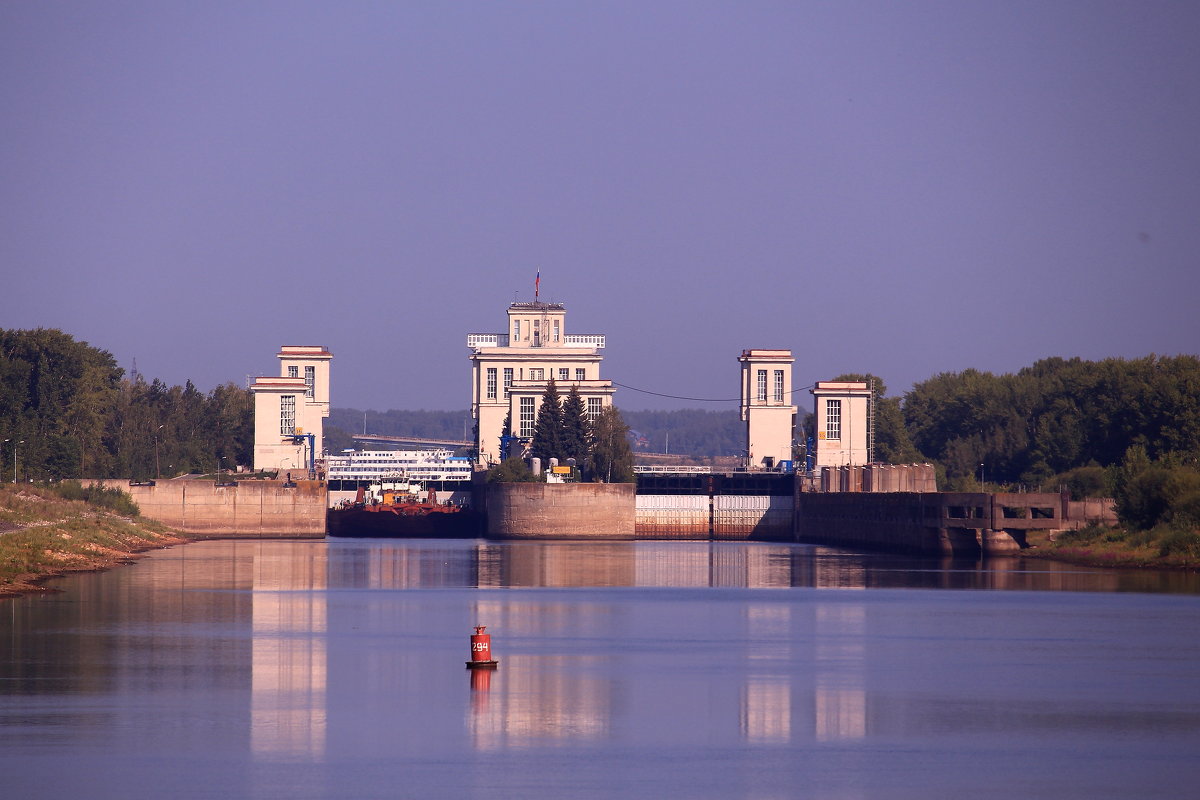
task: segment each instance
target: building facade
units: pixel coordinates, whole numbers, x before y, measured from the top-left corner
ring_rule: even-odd
[[[506,333],[468,334],[467,345],[471,352],[471,413],[477,424],[476,443],[479,462],[483,465],[499,462],[502,435],[506,417],[511,421],[512,434],[519,440],[531,439],[543,394],[552,379],[563,397],[574,387],[578,389],[589,417],[594,419],[606,407],[612,404],[614,389],[611,382],[600,378],[601,350],[606,346],[603,334],[567,334],[564,304],[536,302],[514,302],[508,307]]]
[[[866,382],[826,381],[816,383],[810,391],[815,401],[815,453],[814,468],[862,465],[870,462],[870,407],[872,393]]]
[[[741,365],[741,420],[746,423],[747,439],[747,466],[751,469],[774,469],[791,460],[797,407],[792,402],[792,366],[794,359],[790,350],[747,349],[738,358]]]
[[[253,466],[255,470],[311,470],[323,451],[323,419],[329,416],[330,392],[329,380],[332,355],[324,346],[283,346],[277,355],[280,361],[280,375],[276,377],[259,377],[254,379],[250,387],[254,399],[255,427]]]

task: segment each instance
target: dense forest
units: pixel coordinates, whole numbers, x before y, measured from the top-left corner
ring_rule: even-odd
[[[182,387],[146,380],[140,375],[125,376],[111,354],[54,329],[0,330],[0,477],[34,481],[87,477],[126,477],[139,478],[207,471],[250,463],[253,444],[253,407],[250,392],[230,383],[204,394],[189,383]]]

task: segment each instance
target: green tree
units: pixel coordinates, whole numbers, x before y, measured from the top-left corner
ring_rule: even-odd
[[[602,411],[594,421],[592,427],[592,448],[589,460],[589,474],[592,480],[608,483],[621,482],[630,482],[634,480],[632,451],[628,439],[629,429],[616,407],[609,406]]]
[[[491,482],[539,482],[539,477],[535,476],[523,459],[518,456],[511,456],[500,464],[490,467],[486,475],[486,481]]]
[[[562,410],[562,454],[564,459],[574,458],[581,467],[585,464],[591,447],[591,427],[588,422],[584,403],[577,386],[573,385],[563,403]]]
[[[561,400],[554,380],[551,378],[543,394],[541,404],[536,418],[533,439],[530,447],[531,457],[540,458],[545,465],[551,457],[563,459],[563,440],[564,436]]]

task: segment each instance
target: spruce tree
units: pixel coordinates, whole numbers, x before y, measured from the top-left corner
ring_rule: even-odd
[[[572,387],[562,405],[562,459],[575,458],[577,463],[581,468],[585,465],[590,449],[591,427],[587,419],[584,402],[576,385]]]
[[[554,380],[551,378],[543,395],[541,405],[536,418],[533,440],[531,446],[531,456],[542,459],[545,465],[550,458],[563,458],[563,428],[561,400]]]

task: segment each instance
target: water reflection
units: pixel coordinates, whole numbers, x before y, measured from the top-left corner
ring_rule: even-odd
[[[671,588],[708,587],[755,588],[918,588],[1065,591],[1150,591],[1200,593],[1200,574],[1143,570],[1103,570],[1014,557],[975,561],[847,552],[819,546],[760,543],[702,542],[528,542],[353,540],[329,541],[328,583],[330,587],[387,588],[648,587]]]
[[[912,782],[911,796],[968,794],[978,776],[962,754],[988,753],[995,796],[1147,796],[1186,771],[1200,741],[1200,699],[1195,690],[1200,651],[1198,598],[1110,592],[1146,585],[1177,592],[1187,582],[1132,579],[1129,574],[1008,560],[977,564],[875,556],[785,544],[684,542],[520,542],[348,541],[327,542],[204,542],[157,553],[129,568],[63,580],[63,594],[17,599],[0,616],[0,756],[8,796],[150,796],[155,780],[203,782],[213,796],[385,796],[399,788],[412,795],[564,796],[578,779],[589,795],[662,796],[663,781],[672,781],[674,797],[780,797],[803,785],[813,797],[888,797],[897,774]],[[470,632],[487,624],[499,669],[466,670]],[[96,788],[85,779],[98,751],[115,763]],[[938,588],[1069,591],[892,591]],[[1053,758],[1029,760],[1029,752],[1053,752]]]
[[[818,741],[865,738],[867,731],[867,709],[864,672],[866,655],[866,610],[863,606],[820,604],[816,610],[816,634],[817,642],[815,663],[814,712],[814,731]]]
[[[251,632],[251,748],[256,755],[287,758],[320,756],[325,748],[326,722],[325,699],[327,675],[326,637],[327,623],[327,565],[324,550],[276,550],[258,553],[253,565]]]

